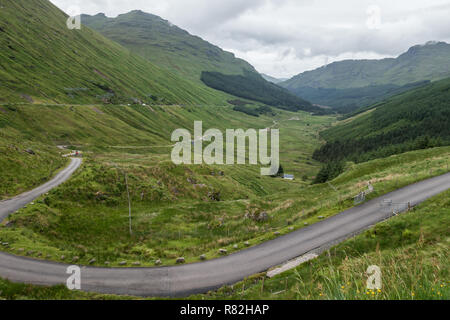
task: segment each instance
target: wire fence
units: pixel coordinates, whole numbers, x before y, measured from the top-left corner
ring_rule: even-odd
[[[357,205],[365,201],[366,197],[366,196],[365,192],[363,192],[359,193],[355,198],[354,196],[354,204]]]
[[[401,212],[403,212],[409,210],[410,206],[410,204],[408,203],[395,203],[391,200],[383,200],[380,204],[380,206],[381,210],[385,213],[397,214]]]

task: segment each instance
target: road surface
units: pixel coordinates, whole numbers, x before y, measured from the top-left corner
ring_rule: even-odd
[[[392,216],[392,214],[380,209],[380,203],[385,199],[391,200],[395,203],[406,203],[410,202],[413,206],[433,196],[450,189],[450,173],[424,181],[395,191],[377,199],[372,200],[315,224],[245,250],[217,259],[204,262],[176,266],[147,268],[111,268],[81,267],[81,289],[87,291],[105,293],[141,296],[168,297],[179,297],[197,293],[204,293],[222,286],[235,283],[251,275],[261,272],[316,249],[338,242]],[[20,282],[43,285],[65,284],[69,275],[66,274],[68,265],[37,260],[0,253],[0,277],[16,282]]]
[[[32,190],[19,195],[11,199],[5,200],[0,202],[0,222],[6,218],[9,214],[13,213],[22,208],[43,194],[58,186],[69,179],[76,170],[81,165],[82,161],[80,158],[72,158],[70,163],[68,167],[59,172],[55,177],[46,183]]]

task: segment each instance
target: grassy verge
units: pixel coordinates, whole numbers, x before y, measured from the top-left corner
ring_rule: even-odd
[[[4,279],[0,279],[0,300],[107,300],[130,299],[137,299],[137,298],[121,296],[110,295],[91,293],[80,291],[71,291],[62,285],[47,287],[30,285],[26,284],[14,283]]]

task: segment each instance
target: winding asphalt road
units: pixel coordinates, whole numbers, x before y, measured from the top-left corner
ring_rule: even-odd
[[[67,167],[62,170],[52,179],[46,183],[30,191],[21,194],[14,198],[2,201],[0,201],[0,222],[6,218],[10,214],[22,208],[43,194],[46,193],[69,179],[74,172],[78,169],[82,162],[81,158],[72,158],[70,163]]]
[[[81,284],[82,290],[95,292],[141,296],[178,297],[196,293],[203,293],[222,286],[235,283],[251,275],[261,272],[299,256],[325,246],[336,243],[390,217],[393,214],[381,209],[380,204],[385,198],[397,203],[409,203],[413,206],[433,196],[450,189],[450,173],[426,180],[395,191],[377,199],[372,200],[315,224],[248,249],[214,260],[177,266],[150,268],[111,268],[81,267]],[[65,284],[68,277],[66,273],[68,265],[37,260],[0,253],[0,277],[14,281],[42,285]],[[19,198],[0,203],[0,217],[5,218],[5,213],[23,204],[25,199]],[[78,164],[71,162],[72,170]],[[65,179],[60,176],[57,182],[61,182]],[[4,210],[5,202],[9,209]]]

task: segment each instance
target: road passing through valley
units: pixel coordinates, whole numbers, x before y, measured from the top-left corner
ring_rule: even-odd
[[[403,188],[367,202],[361,205],[344,211],[330,218],[267,242],[218,259],[185,265],[149,268],[106,268],[81,266],[81,289],[86,291],[126,295],[162,297],[179,297],[197,293],[204,293],[222,286],[232,284],[254,274],[266,271],[270,268],[322,247],[334,244],[360,232],[392,216],[392,212],[383,209],[381,205],[387,199],[393,203],[409,203],[413,206],[450,189],[450,172]],[[5,253],[0,253],[0,277],[11,281],[42,285],[66,284],[68,278],[67,269],[69,265],[20,257]],[[68,168],[62,171],[51,181],[27,194],[0,203],[0,215],[1,219],[38,195],[46,192],[66,180],[80,164],[79,159],[74,159]]]

